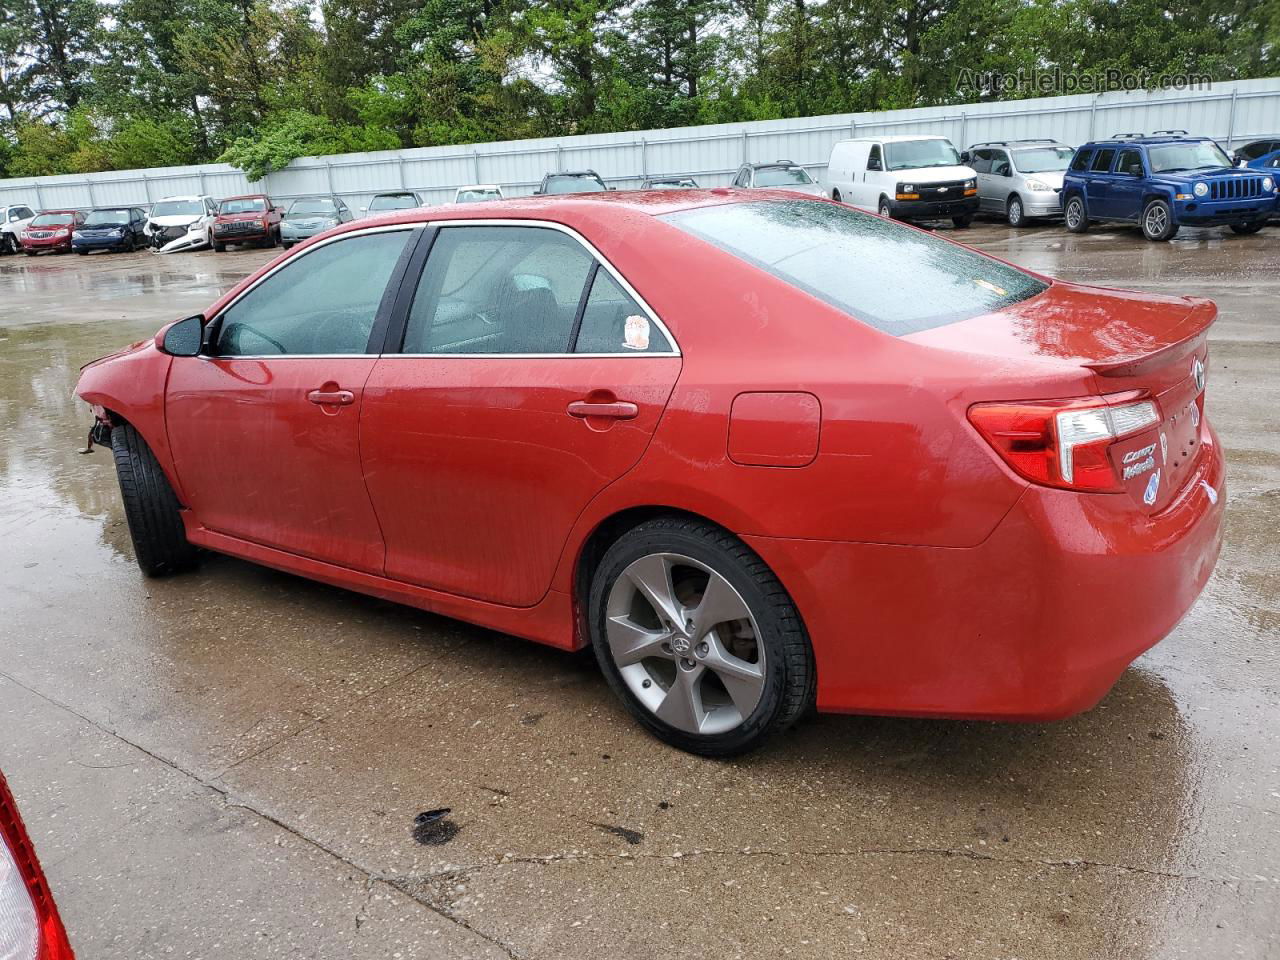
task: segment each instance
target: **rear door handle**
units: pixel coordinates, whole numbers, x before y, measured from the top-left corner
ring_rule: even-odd
[[[638,415],[639,409],[636,404],[623,401],[595,402],[580,400],[568,403],[567,410],[569,415],[580,418],[595,417],[602,417],[623,420],[635,419]]]
[[[315,404],[340,406],[351,405],[354,401],[354,392],[346,390],[312,390],[307,395],[307,400]]]

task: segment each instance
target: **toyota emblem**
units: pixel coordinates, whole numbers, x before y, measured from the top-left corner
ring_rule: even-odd
[[[1196,387],[1197,393],[1202,392],[1205,387],[1205,368],[1203,362],[1197,357],[1193,362],[1191,371]]]

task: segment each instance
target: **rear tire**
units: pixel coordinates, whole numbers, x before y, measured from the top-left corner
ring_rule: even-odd
[[[737,537],[703,520],[669,517],[647,521],[622,536],[607,550],[592,577],[588,605],[592,646],[607,682],[632,715],[656,737],[680,749],[707,756],[729,756],[753,749],[794,723],[814,701],[816,674],[812,649],[799,614],[787,592],[761,558]]]
[[[1077,195],[1069,198],[1064,209],[1064,221],[1068,231],[1075,233],[1085,233],[1089,228],[1089,222],[1083,199]]]
[[[156,577],[191,569],[197,561],[197,549],[187,541],[177,498],[149,446],[131,425],[122,422],[111,430],[111,444],[126,515],[138,565],[146,576]]]
[[[1235,233],[1241,235],[1250,235],[1258,232],[1265,226],[1267,221],[1263,218],[1249,223],[1230,224],[1230,229]]]
[[[961,215],[952,218],[953,225],[959,229],[967,229],[971,226],[973,219],[972,215]]]
[[[1167,201],[1156,199],[1149,202],[1142,212],[1141,227],[1144,235],[1149,241],[1162,242],[1171,239],[1178,231],[1178,225],[1172,215],[1172,211]]]

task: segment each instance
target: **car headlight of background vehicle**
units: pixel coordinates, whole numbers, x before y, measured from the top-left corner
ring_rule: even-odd
[[[1264,177],[1262,185],[1264,191],[1268,191],[1272,190],[1274,185],[1271,177]]]
[[[1026,182],[1027,189],[1034,192],[1050,192],[1054,189],[1050,185],[1042,181],[1030,177]]]
[[[971,179],[965,181],[964,186],[966,190],[976,189],[976,180]]]
[[[1194,185],[1193,190],[1196,197],[1203,197],[1207,195],[1209,191],[1208,183],[1198,182]]]

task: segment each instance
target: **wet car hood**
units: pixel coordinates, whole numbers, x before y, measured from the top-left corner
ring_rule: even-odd
[[[216,218],[218,222],[230,222],[253,221],[260,220],[267,216],[267,211],[250,212],[231,214],[219,214]]]
[[[935,183],[972,179],[976,177],[975,171],[968,166],[960,165],[947,165],[885,171],[902,182],[915,183],[927,185]]]
[[[1194,171],[1158,173],[1152,175],[1149,179],[1153,181],[1179,186],[1190,184],[1202,180],[1227,178],[1256,177],[1260,175],[1257,170],[1247,169],[1239,169],[1232,167],[1221,167]]]
[[[1064,361],[1100,372],[1117,370],[1182,343],[1202,332],[1217,317],[1215,304],[1204,298],[1160,296],[1055,281],[1042,293],[999,311],[909,335],[905,339],[940,348],[1014,358]]]
[[[157,337],[153,336],[142,340],[137,341],[115,351],[93,360],[83,365],[79,370],[83,371],[110,360],[129,355],[154,346]]]

